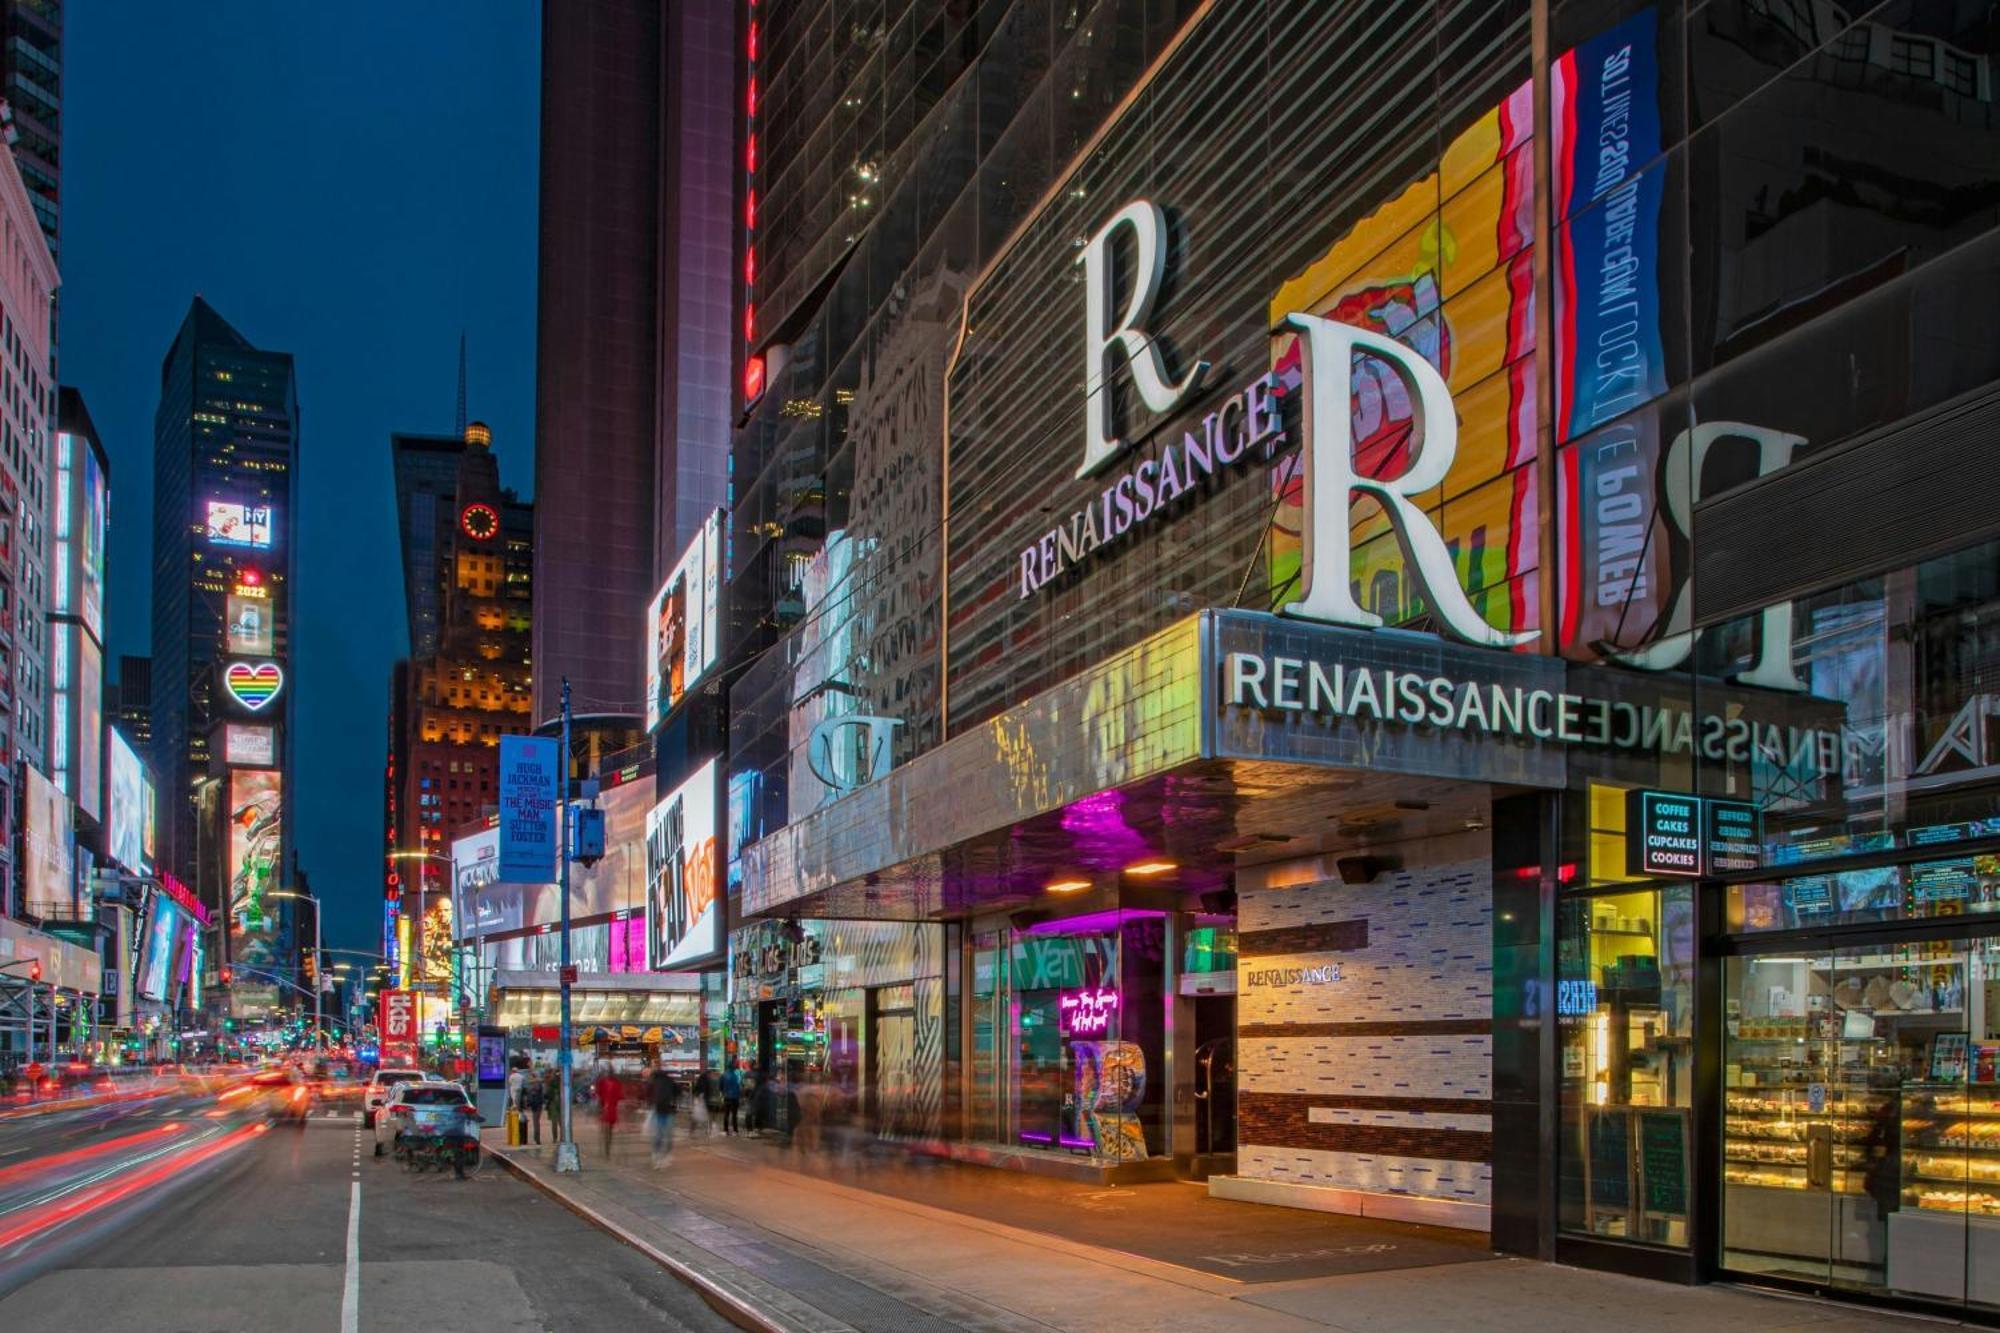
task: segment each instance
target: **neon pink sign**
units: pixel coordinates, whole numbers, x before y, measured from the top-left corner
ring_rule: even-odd
[[[1096,1036],[1106,1033],[1119,1007],[1120,997],[1115,989],[1100,987],[1082,990],[1062,992],[1059,997],[1059,1030],[1063,1035]]]

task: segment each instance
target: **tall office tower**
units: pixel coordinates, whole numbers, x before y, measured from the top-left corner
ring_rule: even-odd
[[[59,253],[62,40],[63,0],[0,0],[0,94],[12,112],[14,157],[29,194],[30,201],[52,255]]]
[[[60,387],[55,452],[52,567],[54,575],[50,600],[48,777],[93,825],[102,819],[104,697],[105,565],[109,503],[109,465],[103,447],[80,390]]]
[[[640,714],[643,611],[662,573],[726,496],[732,353],[735,15],[726,0],[660,6],[647,0],[611,0],[598,5],[544,5],[536,465],[534,719],[541,724],[556,715],[562,679],[572,683],[576,712],[616,721]]]
[[[118,660],[116,680],[106,689],[105,706],[110,717],[142,757],[149,757],[152,737],[151,714],[151,658],[143,656],[121,655]]]
[[[292,356],[256,347],[197,296],[163,362],[160,404],[156,414],[152,671],[152,757],[160,779],[157,862],[193,883],[208,905],[227,907],[228,938],[219,957],[237,965],[230,1010],[251,1015],[274,1006],[279,996],[269,976],[292,976],[292,923],[288,903],[267,898],[287,873],[292,845],[289,809],[292,701],[287,679],[292,592],[295,586],[299,409]]]
[[[391,683],[391,730],[385,801],[385,851],[447,856],[452,834],[497,806],[497,748],[500,736],[531,730],[532,507],[501,486],[489,428],[475,420],[458,436],[397,434],[391,436],[411,657],[395,665]],[[400,902],[399,909],[422,921],[418,939],[449,939],[433,932],[429,906],[449,903],[449,880],[440,863],[406,859],[385,862],[385,886]]]
[[[46,768],[48,635],[49,526],[52,513],[52,429],[57,393],[51,378],[51,302],[59,279],[26,184],[12,154],[0,154],[0,228],[11,240],[11,262],[0,266],[0,458],[0,599],[0,707],[7,721],[0,728],[0,909],[19,910],[19,885],[14,862],[17,760],[41,769]]]

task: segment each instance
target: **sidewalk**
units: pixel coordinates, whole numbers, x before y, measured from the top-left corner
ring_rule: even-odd
[[[583,1172],[556,1176],[550,1147],[509,1149],[489,1130],[488,1147],[518,1173],[675,1270],[746,1327],[814,1333],[898,1331],[1196,1330],[1379,1333],[1432,1329],[1596,1333],[1612,1328],[1722,1333],[1794,1329],[1825,1333],[1921,1328],[1917,1322],[1824,1303],[1788,1300],[1725,1287],[1691,1288],[1493,1256],[1469,1233],[1212,1200],[1198,1187],[1174,1182],[1106,1189],[952,1164],[795,1169],[793,1155],[759,1139],[682,1139],[669,1167],[652,1171],[641,1131],[622,1129],[609,1161],[597,1153],[596,1126],[581,1117]]]

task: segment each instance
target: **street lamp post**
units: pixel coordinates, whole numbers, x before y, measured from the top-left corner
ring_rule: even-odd
[[[320,971],[323,964],[322,943],[322,912],[320,903],[316,896],[292,891],[273,890],[267,893],[265,897],[294,899],[309,902],[313,905],[315,929],[313,982],[314,1016],[314,1052],[318,1052],[323,1041],[323,987]]]

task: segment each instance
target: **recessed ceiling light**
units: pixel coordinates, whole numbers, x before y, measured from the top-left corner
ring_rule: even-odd
[[[1125,873],[1138,876],[1146,876],[1162,874],[1178,869],[1178,863],[1171,860],[1161,859],[1154,859],[1137,862],[1126,867]]]
[[[1047,891],[1054,893],[1073,893],[1087,890],[1092,887],[1092,882],[1087,879],[1062,879],[1049,882],[1045,887]]]

